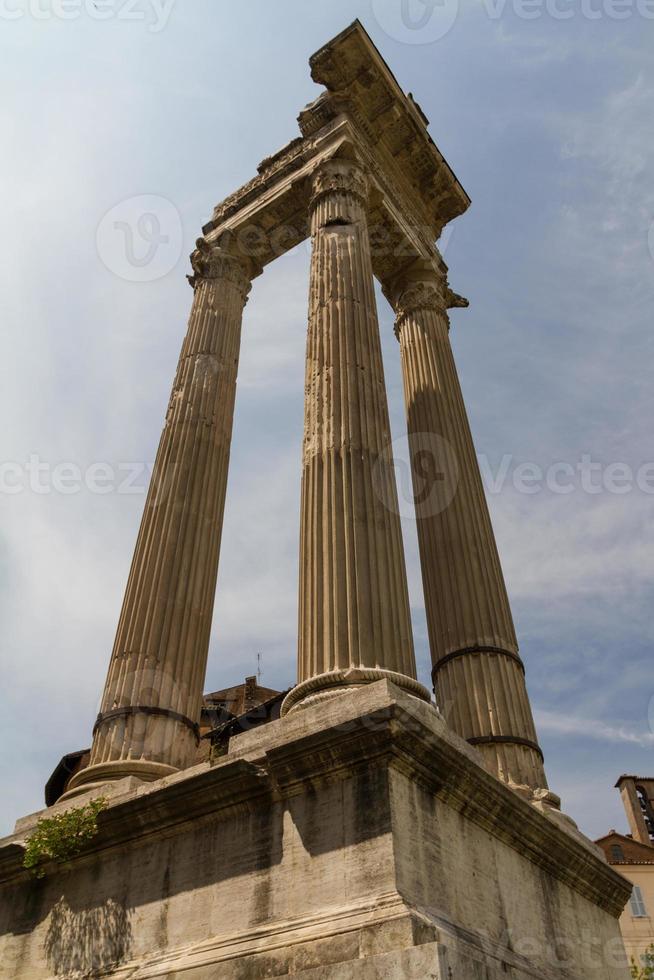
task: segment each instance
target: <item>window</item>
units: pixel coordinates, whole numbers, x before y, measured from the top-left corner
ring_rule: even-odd
[[[611,857],[613,861],[618,862],[625,862],[624,853],[621,845],[617,844],[613,844],[611,847]]]
[[[647,914],[641,890],[639,886],[635,885],[633,887],[630,903],[631,913],[633,917],[646,917]]]

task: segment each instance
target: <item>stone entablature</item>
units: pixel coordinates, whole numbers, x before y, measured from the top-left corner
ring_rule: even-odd
[[[428,121],[412,98],[405,95],[361,25],[357,21],[310,58],[313,79],[328,89],[300,113],[299,124],[303,135],[260,164],[257,176],[214,208],[212,219],[202,230],[209,241],[228,241],[254,256],[264,265],[307,238],[312,171],[329,156],[356,156],[370,178],[369,226],[378,245],[372,252],[374,273],[383,282],[394,277],[401,266],[419,258],[440,259],[434,244],[446,224],[466,210],[471,202],[427,131]]]
[[[329,118],[342,111],[349,115],[374,148],[383,169],[393,180],[403,201],[418,218],[421,225],[428,224],[430,243],[438,239],[445,224],[462,214],[469,207],[470,199],[428,133],[429,121],[411,95],[407,96],[366,32],[357,21],[309,58],[313,81],[325,86],[328,91],[299,116],[302,132],[313,130],[315,124],[309,121],[312,115]]]

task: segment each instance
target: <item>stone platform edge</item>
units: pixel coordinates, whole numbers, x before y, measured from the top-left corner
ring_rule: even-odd
[[[68,866],[89,860],[92,855],[152,835],[171,834],[184,823],[229,815],[235,807],[256,808],[258,804],[299,794],[307,783],[346,777],[354,770],[389,764],[409,776],[442,801],[520,853],[532,863],[617,918],[623,911],[632,885],[607,864],[597,847],[560,814],[527,801],[484,769],[478,752],[449,729],[436,708],[407,694],[384,679],[236,737],[230,744],[229,753],[213,764],[207,762],[152,783],[142,784],[130,779],[87,795],[108,795],[108,806],[98,816],[98,833]],[[0,883],[28,876],[22,865],[25,841],[39,817],[84,804],[88,797],[82,796],[17,821],[15,834],[0,840]],[[45,871],[56,875],[57,865],[48,864]]]

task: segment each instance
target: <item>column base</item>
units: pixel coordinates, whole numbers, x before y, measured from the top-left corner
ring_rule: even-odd
[[[342,694],[350,692],[363,685],[386,679],[409,694],[421,700],[431,702],[431,696],[427,688],[411,677],[400,673],[378,668],[353,667],[325,672],[300,683],[288,693],[281,706],[281,717],[298,708],[304,708],[321,701],[329,700]]]
[[[91,789],[99,788],[108,783],[124,779],[128,777],[134,777],[145,782],[152,782],[173,774],[180,770],[169,765],[143,760],[132,760],[128,759],[114,761],[93,765],[81,770],[72,777],[65,793],[61,796],[60,801],[67,800],[79,795],[88,793]]]

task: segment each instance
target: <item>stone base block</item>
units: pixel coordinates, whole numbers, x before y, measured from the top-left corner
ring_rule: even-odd
[[[617,919],[631,889],[583,836],[557,814],[538,809],[484,770],[477,752],[450,732],[435,709],[384,680],[313,706],[234,738],[227,756],[153,783],[115,787],[99,820],[99,832],[82,853],[66,865],[47,865],[45,878],[35,881],[22,867],[25,837],[35,818],[19,822],[16,835],[0,842],[0,977],[4,980],[44,980],[55,977],[109,977],[113,980],[251,980],[279,976],[323,980],[412,978],[429,980],[625,980],[629,976]]]

